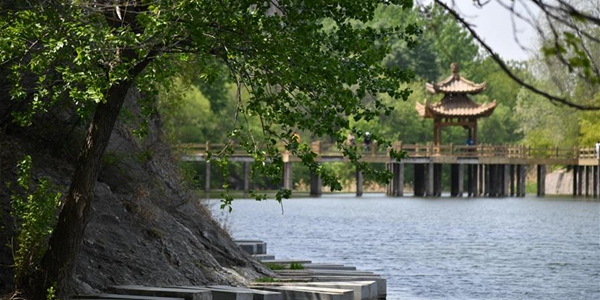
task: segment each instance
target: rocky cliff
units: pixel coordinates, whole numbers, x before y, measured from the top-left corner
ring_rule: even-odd
[[[176,161],[169,147],[160,140],[160,119],[155,115],[151,122],[149,135],[142,139],[133,136],[132,129],[139,124],[139,109],[136,105],[137,94],[129,95],[124,115],[114,131],[104,159],[103,169],[96,185],[91,221],[87,227],[82,251],[77,259],[75,273],[70,283],[70,292],[83,293],[101,291],[110,285],[123,284],[163,285],[244,284],[246,280],[270,274],[269,270],[260,265],[239,249],[213,219],[201,200],[185,187],[176,167]],[[32,155],[34,168],[34,178],[48,177],[61,189],[66,190],[69,184],[77,151],[82,141],[83,126],[63,123],[64,119],[55,119],[36,122],[32,127],[22,128],[12,125],[0,126],[0,200],[3,228],[0,232],[0,291],[6,293],[12,289],[12,250],[9,246],[13,233],[14,220],[10,214],[10,192],[5,183],[16,180],[16,164],[26,154]],[[0,113],[6,114],[8,108],[0,106]]]

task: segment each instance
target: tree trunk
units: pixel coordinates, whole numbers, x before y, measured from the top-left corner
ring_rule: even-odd
[[[108,90],[105,102],[98,104],[94,114],[93,120],[89,127],[86,139],[78,158],[70,187],[65,199],[57,224],[50,239],[48,249],[42,260],[41,265],[40,277],[33,278],[35,282],[31,283],[24,283],[23,287],[28,287],[24,292],[32,299],[45,299],[49,287],[53,287],[59,298],[66,299],[64,287],[73,270],[83,239],[85,229],[88,223],[95,185],[101,168],[103,156],[115,124],[128,92],[136,76],[140,74],[154,57],[150,55],[130,69],[128,79],[115,84]],[[135,54],[132,50],[123,54],[124,58],[132,59]]]

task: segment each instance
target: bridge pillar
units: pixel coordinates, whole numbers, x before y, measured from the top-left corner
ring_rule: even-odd
[[[478,183],[477,178],[479,174],[479,165],[471,165],[471,172],[473,172],[471,183],[471,188],[472,196],[475,197],[479,197],[478,185],[476,184]]]
[[[590,195],[590,166],[584,166],[585,170],[585,197],[589,197]]]
[[[393,162],[385,164],[387,169],[393,176],[391,182],[387,185],[387,189],[386,196],[403,196],[404,182],[404,163]]]
[[[356,176],[355,174],[356,182],[356,196],[358,196],[359,197],[363,195],[363,175],[359,168],[357,166],[356,171]]]
[[[502,173],[500,172],[501,168],[500,169],[501,165],[490,165],[490,177],[489,175],[490,181],[489,179],[490,185],[490,197],[499,197],[501,193],[502,187]]]
[[[582,196],[583,194],[583,171],[584,167],[582,166],[578,166],[577,169],[578,177],[577,194],[578,196]]]
[[[208,161],[206,161],[205,168],[205,197],[206,199],[210,199],[210,189],[211,173],[210,162]]]
[[[462,197],[463,195],[463,164],[452,164],[451,167],[451,196],[454,197]],[[468,174],[468,185],[470,182],[470,175]],[[470,170],[469,165],[467,168],[467,174]]]
[[[579,175],[579,169],[578,171],[579,166],[575,165],[573,167],[573,197],[577,197],[577,187],[580,185],[578,184],[579,178],[577,178],[577,175]]]
[[[466,182],[467,180],[466,187],[467,197],[472,197],[473,195],[473,188],[472,190],[473,184],[472,185],[473,179],[473,165],[469,164],[468,163],[466,170],[466,177],[467,175]]]
[[[509,173],[510,191],[510,196],[513,197],[515,196],[515,165],[510,165],[509,168]]]
[[[425,196],[425,164],[414,164],[414,181],[413,186],[414,192],[414,196],[418,197],[422,197]]]
[[[437,197],[440,197],[442,193],[442,164],[433,164],[434,174],[434,186],[433,195]]]
[[[592,190],[592,194],[594,198],[598,198],[598,191],[600,187],[598,185],[599,181],[600,182],[598,174],[598,168],[600,168],[600,166],[593,166],[592,169],[593,176],[592,181],[592,186],[593,186]]]
[[[292,162],[284,162],[283,169],[283,187],[286,189],[292,190],[293,188],[292,175]]]
[[[510,178],[510,165],[502,165],[502,169],[503,175],[502,173],[503,181],[502,197],[507,197],[509,196]]]
[[[434,164],[432,163],[428,163],[427,165],[426,163],[425,174],[425,195],[428,196],[434,196]]]
[[[517,168],[517,197],[524,197],[526,194],[526,165],[518,165]]]
[[[485,172],[485,169],[483,164],[478,164],[477,167],[478,171],[477,181],[477,191],[476,189],[477,195],[478,197],[484,195]]]
[[[546,166],[544,165],[538,165],[537,168],[537,196],[542,197],[545,195],[545,184],[546,170]]]
[[[310,178],[310,195],[313,196],[321,196],[322,194],[322,180],[320,176],[311,171]]]
[[[484,166],[484,191],[483,196],[488,197],[492,197],[492,189],[491,178],[493,174],[492,166],[488,164]]]
[[[249,173],[250,168],[249,167],[250,162],[245,162],[243,163],[244,179],[244,198],[248,198],[249,196],[249,180],[250,178]]]

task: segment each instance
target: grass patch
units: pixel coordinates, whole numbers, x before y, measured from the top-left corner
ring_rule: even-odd
[[[261,277],[263,278],[259,278],[254,281],[256,282],[276,282],[275,278],[271,277]]]
[[[302,263],[296,262],[292,262],[290,266],[290,269],[295,270],[300,270],[304,269],[304,267]]]
[[[285,266],[280,264],[274,263],[266,263],[265,266],[270,269],[273,270],[281,270],[285,269]]]

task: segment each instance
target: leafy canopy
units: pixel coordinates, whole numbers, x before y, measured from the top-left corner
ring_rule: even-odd
[[[379,5],[412,8],[412,0],[382,1],[375,0],[337,1],[274,1],[258,3],[254,1],[212,1],[202,0],[128,1],[74,0],[70,1],[45,1],[8,4],[10,9],[0,18],[3,33],[0,39],[0,65],[10,71],[12,100],[24,103],[25,109],[13,111],[14,121],[27,126],[36,113],[43,113],[63,99],[84,118],[92,113],[97,103],[106,102],[112,89],[130,81],[147,96],[155,95],[160,87],[169,88],[170,79],[187,63],[197,64],[200,77],[209,78],[225,65],[231,79],[251,96],[247,99],[238,98],[237,109],[229,136],[242,144],[255,159],[257,171],[274,178],[280,178],[282,167],[281,150],[275,146],[283,141],[287,150],[298,156],[333,189],[340,189],[340,184],[314,161],[315,155],[307,145],[300,146],[290,138],[294,130],[311,131],[317,137],[325,135],[331,136],[355,164],[359,165],[360,155],[342,145],[351,120],[373,120],[392,111],[377,95],[386,94],[395,99],[406,99],[410,91],[399,89],[400,83],[410,81],[412,73],[394,66],[386,67],[380,62],[390,52],[388,40],[403,40],[413,43],[420,29],[413,25],[378,28],[360,25],[369,22]],[[262,131],[259,136],[247,129],[244,119],[253,116],[259,117]],[[226,162],[227,149],[218,153],[218,160]],[[374,176],[382,180],[389,179],[389,174],[375,172]],[[289,191],[280,191],[276,199],[289,195]]]

